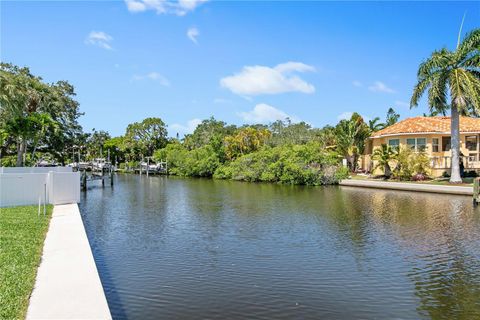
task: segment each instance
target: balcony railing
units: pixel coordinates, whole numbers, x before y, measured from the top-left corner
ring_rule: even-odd
[[[443,156],[439,157],[431,157],[430,159],[431,163],[431,167],[434,169],[450,169],[451,167],[451,157],[449,156]],[[466,169],[480,169],[480,163],[475,156],[463,156],[465,157],[460,157],[460,161],[463,161],[464,167]]]

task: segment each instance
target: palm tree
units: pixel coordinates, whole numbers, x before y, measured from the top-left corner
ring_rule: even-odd
[[[400,118],[400,114],[396,113],[394,109],[390,107],[387,112],[386,119],[386,121],[384,125],[386,127],[390,126],[398,122],[399,118]]]
[[[366,139],[369,137],[370,133],[369,127],[358,113],[354,113],[350,120],[341,120],[335,128],[337,143],[336,147],[338,152],[347,159],[348,164],[352,173],[356,169],[359,156],[364,153]]]
[[[385,177],[390,179],[391,174],[391,170],[389,162],[392,160],[394,160],[397,154],[397,149],[392,147],[392,146],[386,144],[382,144],[380,148],[376,148],[373,153],[372,158],[372,159],[377,161],[377,163],[374,169],[374,170],[380,167],[383,167]]]
[[[375,132],[380,130],[386,127],[384,123],[379,123],[380,119],[379,117],[375,117],[373,120],[369,120],[368,122],[369,128],[371,132]]]
[[[453,52],[445,48],[438,51],[434,51],[430,57],[419,66],[418,75],[418,82],[414,88],[413,94],[410,103],[411,107],[416,107],[422,95],[428,90],[428,101],[431,111],[444,112],[449,106],[447,102],[447,96],[451,99],[450,107],[451,111],[451,152],[452,154],[450,183],[462,183],[459,165],[460,142],[459,119],[460,114],[468,115],[472,113],[477,114],[480,112],[480,28],[468,33],[461,42],[461,27],[460,30],[456,48]]]

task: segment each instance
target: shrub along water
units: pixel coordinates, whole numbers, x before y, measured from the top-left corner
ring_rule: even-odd
[[[214,175],[215,178],[239,180],[255,182],[259,181],[272,182],[277,182],[289,184],[319,185],[334,184],[348,176],[348,170],[338,164],[338,157],[335,153],[322,151],[319,143],[309,143],[305,145],[300,145],[273,147],[265,147],[259,151],[242,156],[231,162],[223,165],[217,169]]]
[[[206,145],[195,149],[189,150],[179,143],[171,143],[166,147],[155,152],[155,159],[168,159],[170,174],[182,176],[203,177],[212,177],[220,179],[228,179],[255,182],[259,181],[292,184],[317,185],[334,184],[348,176],[348,170],[340,165],[338,154],[325,150],[320,142],[312,142],[302,145],[285,145],[274,147],[264,145],[258,150],[240,156],[231,161],[222,162],[212,146]]]

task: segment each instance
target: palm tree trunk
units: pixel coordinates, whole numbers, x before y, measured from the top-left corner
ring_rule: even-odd
[[[391,169],[389,164],[387,163],[389,162],[387,162],[384,167],[384,173],[386,178],[390,178],[391,176]]]
[[[23,165],[23,161],[24,145],[24,140],[20,138],[20,139],[17,143],[17,155],[16,166],[18,167],[22,167]]]
[[[462,181],[460,174],[460,168],[459,163],[460,159],[459,154],[460,156],[460,142],[459,119],[459,113],[458,109],[454,103],[452,103],[451,112],[451,156],[452,154],[451,161],[451,174],[450,183],[461,183]]]

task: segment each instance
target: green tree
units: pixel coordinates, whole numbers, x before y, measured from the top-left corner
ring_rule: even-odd
[[[378,122],[380,121],[380,117],[375,117],[375,118],[371,120],[370,119],[368,123],[370,131],[373,132],[379,131],[380,130],[386,127],[385,126],[385,125],[386,124]]]
[[[227,125],[225,122],[217,120],[213,117],[202,121],[196,128],[193,133],[185,136],[184,140],[184,144],[186,148],[190,150],[204,146],[208,145],[212,146],[213,150],[218,156],[221,162],[225,162],[224,138],[229,135],[232,135],[235,131],[237,129],[235,125]]]
[[[178,175],[184,175],[183,173],[185,169],[185,160],[187,156],[188,151],[180,142],[176,141],[168,144],[165,148],[159,149],[154,152],[153,159],[156,161],[167,161],[168,163],[169,174]]]
[[[123,162],[126,160],[125,153],[126,150],[125,145],[125,139],[122,135],[117,137],[111,138],[105,141],[103,144],[104,151],[109,153],[112,163],[115,162],[115,164]]]
[[[430,110],[428,114],[427,113],[423,113],[423,117],[435,117],[440,115],[440,114],[444,116],[446,115],[446,114],[445,110],[441,111],[434,110]]]
[[[380,167],[383,167],[384,174],[386,178],[390,178],[392,173],[391,167],[390,166],[390,162],[396,158],[397,153],[396,149],[391,147],[391,146],[386,144],[382,144],[380,148],[375,148],[372,157],[373,160],[377,161],[376,165],[374,169],[374,170]]]
[[[271,137],[271,132],[267,129],[256,129],[251,127],[247,127],[238,130],[236,134],[232,136],[227,136],[224,140],[225,152],[228,159],[234,159],[241,155],[247,154],[257,150],[265,144],[267,140]]]
[[[60,155],[65,146],[62,142],[78,134],[82,130],[77,121],[80,115],[78,102],[74,100],[74,92],[73,87],[63,80],[53,84],[44,83],[42,79],[31,74],[29,68],[23,68],[7,63],[0,63],[0,129],[8,133],[9,138],[3,141],[2,150],[8,153],[11,145],[15,144],[17,160],[17,166],[23,165],[23,159],[28,148],[33,149],[33,156],[40,145],[46,145],[45,151],[53,151]]]
[[[424,93],[428,90],[428,102],[430,109],[442,113],[450,107],[451,119],[451,151],[452,155],[450,183],[462,183],[459,166],[460,140],[459,120],[461,114],[480,113],[480,28],[467,34],[462,40],[460,27],[456,49],[451,51],[446,48],[433,52],[431,56],[420,65],[418,71],[418,81],[414,88],[410,106],[416,107]],[[449,96],[451,100],[450,106],[446,102]]]
[[[213,145],[217,145],[220,140],[220,144],[221,144],[225,136],[233,134],[236,129],[235,125],[228,125],[223,121],[216,120],[213,116],[211,118],[203,120],[195,129],[193,133],[185,136],[184,141],[187,148],[191,149],[198,148],[204,146],[208,144]]]
[[[159,118],[147,118],[140,122],[136,122],[128,125],[125,136],[129,145],[133,149],[137,148],[143,156],[151,156],[156,149],[163,148],[167,142],[167,131],[166,124]]]
[[[294,145],[295,144],[305,144],[315,138],[317,133],[310,125],[304,122],[293,123],[288,117],[285,121],[278,120],[272,123],[269,127],[269,129],[272,133],[271,137],[269,140],[269,145],[276,146],[288,144]]]
[[[315,129],[315,136],[316,136],[315,140],[319,142],[323,145],[323,148],[330,149],[334,149],[337,143],[337,135],[336,128],[332,126],[328,125],[327,125],[320,129]]]
[[[337,142],[336,146],[338,153],[345,157],[347,160],[350,170],[355,171],[357,167],[357,163],[360,155],[364,153],[366,140],[370,135],[370,129],[363,119],[358,113],[354,113],[350,119],[346,120],[342,120],[336,125]]]
[[[98,130],[93,129],[91,134],[88,136],[86,144],[87,158],[91,159],[93,158],[100,157],[104,157],[104,145],[107,141],[111,139],[111,138],[108,132],[102,130],[96,131]]]
[[[384,127],[387,127],[392,125],[398,122],[400,116],[398,113],[397,114],[393,108],[389,108],[386,115],[386,120],[384,124],[383,123]]]

